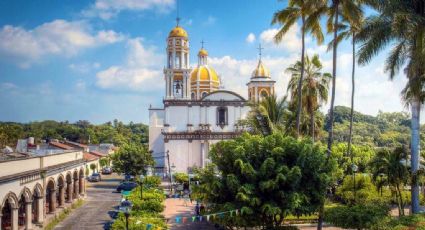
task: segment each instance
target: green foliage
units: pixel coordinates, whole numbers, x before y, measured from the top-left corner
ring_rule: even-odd
[[[145,177],[143,181],[143,185],[148,188],[157,187],[159,187],[161,183],[161,178],[157,176],[149,176]]]
[[[93,163],[90,164],[90,169],[94,172],[95,172],[97,168],[97,164]]]
[[[103,157],[99,159],[99,163],[101,167],[109,166],[110,165],[110,161],[109,157]]]
[[[343,175],[351,174],[351,166],[354,162],[358,167],[358,172],[367,172],[369,161],[375,156],[375,152],[372,147],[365,145],[352,145],[351,152],[352,156],[347,156],[348,148],[347,143],[337,143],[332,146],[332,157],[336,159],[340,169],[342,170]],[[353,158],[353,162],[351,161],[351,157]],[[341,177],[337,179],[342,179]]]
[[[165,199],[165,196],[162,190],[158,188],[159,184],[157,182],[157,177],[152,176],[145,178],[143,192],[143,199],[140,199],[140,187],[135,188],[132,192],[128,197],[129,201],[133,204],[132,210],[130,214],[129,221],[129,229],[146,229],[147,224],[150,224],[153,230],[159,227],[162,229],[168,229],[168,226],[166,225],[165,218],[160,214],[164,209],[163,203]],[[126,224],[124,215],[120,212],[119,216],[112,226],[112,229],[120,230],[124,230]]]
[[[318,145],[314,145],[308,140],[298,140],[276,133],[265,137],[245,134],[233,140],[218,142],[209,153],[213,163],[209,165],[204,169],[198,171],[200,178],[200,186],[194,186],[194,197],[202,200],[206,203],[212,204],[209,211],[222,211],[240,208],[242,215],[237,218],[220,219],[226,226],[265,226],[270,228],[280,226],[286,216],[290,214],[296,215],[311,214],[317,211],[325,199],[324,195],[331,178],[330,173],[336,166],[333,160],[327,162],[324,150]]]
[[[414,214],[414,215],[399,217],[401,218],[393,218],[389,217],[383,218],[378,221],[373,225],[369,228],[372,230],[393,230],[397,229],[402,230],[412,229],[423,230],[425,229],[425,215],[423,214]]]
[[[345,204],[357,204],[378,203],[382,203],[386,201],[389,202],[388,192],[385,193],[386,197],[381,197],[378,191],[372,182],[370,175],[366,174],[356,174],[355,187],[354,186],[354,181],[352,175],[348,175],[344,178],[343,182],[337,189],[336,195],[340,197]]]
[[[389,212],[388,206],[376,204],[358,204],[360,205],[348,206],[338,206],[325,209],[325,213],[324,218],[326,222],[330,223],[335,226],[344,228],[355,229],[369,229],[372,225],[376,223],[380,220],[388,216]]]
[[[118,151],[111,156],[113,163],[113,170],[118,173],[122,173],[129,174],[135,176],[142,175],[146,174],[146,167],[154,165],[154,161],[152,157],[152,154],[148,151],[146,146],[138,144],[133,142],[127,143],[122,145]]]
[[[174,172],[173,177],[175,181],[176,182],[180,184],[181,184],[185,183],[189,181],[189,178],[188,174],[184,173],[180,173],[178,172],[179,173],[175,173]]]
[[[0,122],[0,148],[6,145],[15,146],[18,139],[30,137],[34,137],[38,143],[46,139],[57,139],[62,140],[66,138],[68,140],[83,143],[88,143],[89,139],[91,144],[106,143],[112,143],[118,146],[128,142],[147,143],[148,133],[148,127],[143,124],[136,124],[131,122],[127,125],[117,120],[103,124],[97,125],[91,124],[87,121],[78,121],[72,124],[67,121],[61,122],[46,120],[47,121],[25,123],[5,122]]]

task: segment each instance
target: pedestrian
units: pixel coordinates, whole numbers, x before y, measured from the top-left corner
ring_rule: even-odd
[[[195,212],[196,216],[199,216],[200,214],[200,207],[198,202],[196,202],[195,208]]]

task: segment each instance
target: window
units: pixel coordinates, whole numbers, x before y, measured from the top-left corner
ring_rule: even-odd
[[[191,98],[192,100],[195,99],[195,93],[193,91],[191,94]]]
[[[262,91],[261,93],[261,97],[264,98],[268,96],[268,93],[266,91]]]
[[[228,112],[227,107],[218,107],[217,110],[217,125],[218,125],[222,128],[226,125],[228,124]]]
[[[205,97],[207,94],[207,92],[203,92],[202,95],[202,97]]]

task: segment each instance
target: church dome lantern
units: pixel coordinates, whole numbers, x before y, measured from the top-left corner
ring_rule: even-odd
[[[261,59],[260,59],[256,68],[253,72],[252,74],[252,78],[270,78],[270,72],[268,68],[262,63]]]
[[[191,80],[191,98],[196,100],[201,98],[206,95],[220,88],[220,78],[216,72],[212,67],[208,65],[208,51],[203,48],[203,41],[202,46],[198,53],[198,65],[191,73],[190,82]]]
[[[169,33],[169,38],[174,37],[179,37],[187,39],[188,38],[188,34],[187,34],[186,30],[185,30],[181,27],[178,25],[172,29]]]

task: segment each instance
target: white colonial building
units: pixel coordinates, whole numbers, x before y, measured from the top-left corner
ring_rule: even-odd
[[[178,25],[169,32],[167,40],[167,63],[164,69],[165,97],[161,108],[149,107],[149,147],[153,154],[156,164],[156,171],[162,173],[167,173],[170,167],[174,167],[176,172],[191,172],[192,167],[204,167],[209,160],[209,152],[211,145],[221,140],[234,138],[241,134],[242,128],[238,122],[246,118],[250,110],[247,100],[234,92],[222,89],[220,78],[212,66],[208,65],[208,53],[202,46],[198,54],[198,65],[194,69],[189,68],[190,53],[188,34],[183,28]],[[274,93],[274,82],[270,77],[269,72],[260,59],[257,68],[255,68],[248,84],[249,101],[257,102],[263,97]]]

